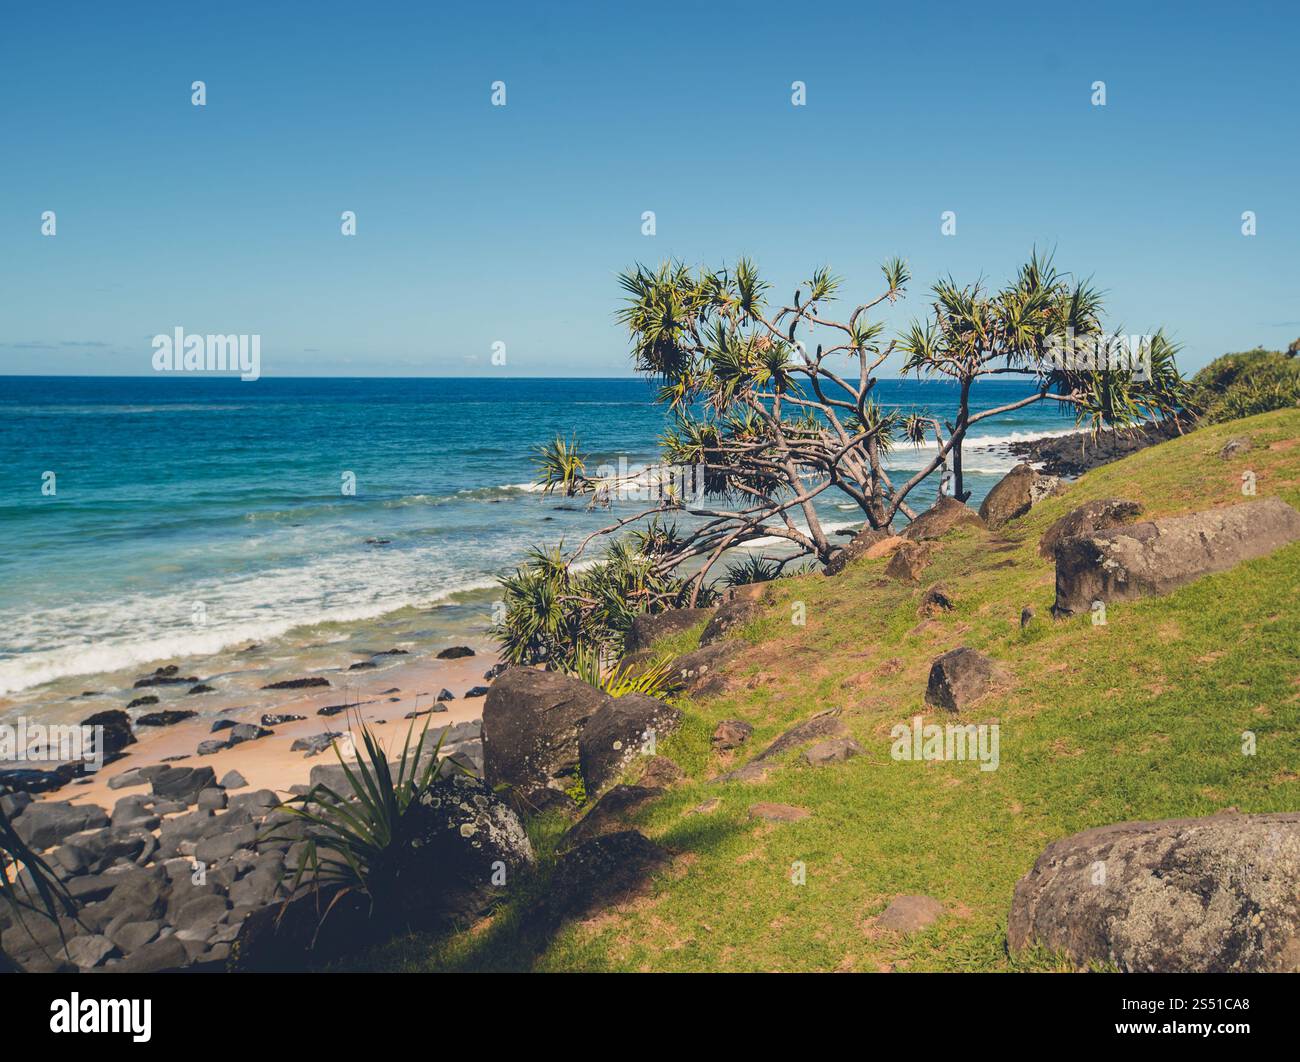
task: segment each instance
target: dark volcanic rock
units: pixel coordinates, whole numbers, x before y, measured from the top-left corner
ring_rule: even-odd
[[[948,496],[939,496],[931,508],[922,513],[901,532],[903,537],[916,541],[921,541],[939,538],[955,527],[962,526],[985,527],[984,522],[978,514],[967,506]]]
[[[441,689],[436,698],[436,702],[447,702],[455,699],[454,694],[448,689],[444,688]]]
[[[511,665],[507,662],[502,661],[491,666],[483,675],[484,680],[491,681],[508,669]]]
[[[173,800],[181,800],[188,804],[193,803],[201,790],[212,787],[215,783],[215,773],[211,767],[179,767],[153,778],[152,791],[155,796]]]
[[[268,714],[262,716],[260,722],[263,727],[272,727],[292,722],[305,720],[305,716],[290,714]]]
[[[265,690],[276,690],[324,687],[330,686],[329,680],[323,677],[309,677],[297,679],[280,681],[261,687]]]
[[[115,709],[96,713],[80,722],[82,726],[103,727],[103,752],[106,757],[118,754],[136,741],[131,729],[129,716],[123,710]]]
[[[581,771],[587,793],[594,796],[619,775],[650,741],[651,747],[645,754],[652,754],[652,741],[672,733],[680,724],[683,713],[670,705],[641,693],[634,692],[618,698],[610,698],[598,707],[582,728],[579,739],[579,755]]]
[[[1244,561],[1261,557],[1300,538],[1300,514],[1279,498],[1274,497],[1179,517],[1165,518],[1093,534],[1063,539],[1056,547],[1056,600],[1052,610],[1057,616],[1089,611],[1092,601],[1112,602],[1165,594],[1203,576],[1227,570]]]
[[[475,652],[471,647],[461,645],[449,647],[440,651],[436,656],[437,659],[456,659],[475,656]]]
[[[631,653],[650,648],[655,641],[691,629],[711,618],[715,610],[711,608],[696,608],[692,609],[671,609],[653,614],[643,613],[634,618],[625,641],[625,652]]]
[[[1088,535],[1130,523],[1143,513],[1143,508],[1138,502],[1117,498],[1105,498],[1088,502],[1072,511],[1051,525],[1044,533],[1040,541],[1038,552],[1043,557],[1053,557],[1057,545],[1064,539],[1081,535]]]
[[[166,710],[140,716],[136,721],[136,726],[167,726],[175,724],[196,716],[198,712],[183,710]]]
[[[152,673],[135,681],[134,688],[144,688],[163,685],[193,684],[199,682],[196,676],[185,677],[178,674],[179,669],[177,665],[169,665],[157,669]]]
[[[377,668],[377,665],[371,661],[359,661],[349,666],[348,670],[351,671],[368,670]]]
[[[531,845],[519,818],[484,782],[455,773],[438,781],[414,805],[406,847],[397,854],[393,901],[400,907],[398,923],[426,926],[471,920],[493,906],[535,861]]]
[[[308,756],[315,755],[328,749],[333,742],[342,736],[342,732],[328,732],[307,737],[295,739],[290,747],[290,751],[305,751]]]
[[[28,804],[13,824],[14,831],[26,844],[36,849],[45,849],[62,842],[71,835],[88,830],[98,829],[109,825],[109,819],[103,808],[90,804],[75,804],[68,802],[41,801]]]
[[[132,699],[126,706],[128,710],[132,708],[151,705],[159,703],[159,698],[155,695],[148,695]]]
[[[1171,420],[1158,426],[1148,423],[1137,428],[1120,431],[1102,431],[1095,440],[1090,432],[1011,443],[1009,449],[1012,454],[1038,466],[1048,475],[1076,477],[1093,468],[1114,461],[1152,445],[1175,438],[1180,434],[1178,426]],[[1183,423],[1182,430],[1187,431],[1191,425]]]
[[[235,726],[230,733],[230,744],[233,745],[270,736],[275,732],[271,730],[251,723],[242,723]]]
[[[1081,963],[1107,962],[1132,972],[1300,972],[1300,812],[1252,815],[1223,814],[1202,818],[1120,823],[1085,831],[1050,844],[1016,887],[1008,924],[1008,945],[1015,952],[1036,941]]]
[[[199,743],[195,752],[201,756],[213,755],[231,747],[231,743],[229,739],[208,739]]]
[[[529,667],[513,667],[493,682],[484,706],[482,725],[485,777],[492,787],[502,784],[524,787],[545,786],[564,790],[579,766],[579,737],[581,730],[598,709],[612,700],[607,694],[578,679]]]
[[[699,643],[701,647],[710,645],[722,640],[734,629],[752,621],[762,614],[762,609],[758,602],[752,599],[739,598],[719,606],[714,615],[701,634]]]
[[[486,697],[490,687],[480,685],[472,687],[465,692],[464,699],[470,699],[482,697]]]
[[[938,657],[932,663],[925,695],[925,703],[953,712],[961,711],[991,689],[996,677],[996,670],[992,661],[984,655],[969,647],[959,647]]]
[[[215,688],[209,685],[203,683],[199,683],[187,691],[187,695],[196,695],[211,692],[215,692]]]
[[[1043,499],[1061,491],[1062,485],[1058,477],[1042,475],[1031,464],[1021,463],[1016,466],[992,488],[981,504],[978,514],[990,530],[995,530],[1029,512],[1031,508]]]

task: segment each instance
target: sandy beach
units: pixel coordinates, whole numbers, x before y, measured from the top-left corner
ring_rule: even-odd
[[[314,754],[290,750],[295,740],[325,733],[350,733],[363,720],[395,756],[399,755],[412,722],[407,713],[422,712],[414,721],[416,735],[428,719],[432,728],[481,718],[484,697],[464,698],[468,690],[486,685],[484,673],[498,661],[497,655],[480,640],[473,656],[441,660],[434,655],[401,657],[381,671],[350,673],[345,671],[330,680],[338,685],[271,692],[276,699],[256,706],[209,711],[169,726],[134,726],[136,742],[126,748],[125,754],[94,773],[52,792],[41,794],[38,799],[95,803],[110,809],[127,790],[113,790],[108,783],[116,776],[142,767],[165,762],[213,768],[218,780],[234,769],[255,789],[269,789],[286,796],[291,786],[307,784],[313,766],[338,763],[332,748]],[[218,720],[257,724],[267,713],[305,717],[268,728],[271,734],[203,755],[197,753],[199,743],[228,736],[228,731],[212,732]],[[443,688],[451,691],[456,699],[440,703],[434,700]],[[320,710],[343,704],[351,706],[346,711],[322,715]],[[87,713],[100,707],[89,700]],[[182,704],[170,703],[156,707],[186,707]]]

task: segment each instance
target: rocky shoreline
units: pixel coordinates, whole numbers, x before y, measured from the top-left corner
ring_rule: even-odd
[[[1009,452],[1049,475],[1074,478],[1093,468],[1115,461],[1153,445],[1167,441],[1194,429],[1195,425],[1187,420],[1158,422],[1148,422],[1128,430],[1106,430],[1094,435],[1087,431],[1025,441],[1013,441],[1008,444]]]

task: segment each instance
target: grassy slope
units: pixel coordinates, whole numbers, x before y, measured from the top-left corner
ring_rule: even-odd
[[[1300,809],[1300,543],[1159,599],[1110,606],[1107,626],[1093,626],[1087,617],[1052,623],[1053,565],[1035,552],[1042,530],[1087,499],[1116,495],[1139,500],[1154,517],[1240,502],[1240,472],[1254,469],[1259,496],[1276,494],[1300,508],[1300,411],[1283,411],[1206,429],[1094,471],[997,534],[963,530],[946,538],[918,588],[883,578],[883,561],[859,562],[838,578],[804,576],[775,583],[776,604],[741,636],[748,643],[724,695],[686,704],[688,723],[659,749],[685,767],[689,779],[638,817],[637,826],[678,855],[673,867],[643,898],[542,941],[520,941],[511,910],[447,942],[410,938],[384,947],[364,964],[376,968],[532,968],[550,970],[818,970],[1054,968],[1050,956],[1007,957],[1004,932],[1013,886],[1049,841],[1113,821],[1208,814],[1228,806],[1255,812]],[[897,763],[889,758],[889,728],[921,711],[929,664],[936,655],[963,643],[989,653],[1005,666],[1010,681],[960,718],[1001,725],[1001,769],[981,773],[975,763]],[[835,706],[866,753],[844,764],[813,770],[793,755],[765,785],[709,783],[726,763],[709,749],[709,734],[720,719],[744,718],[757,728],[748,754],[800,719]],[[933,894],[950,912],[938,925],[906,941],[874,929],[873,916],[904,892]],[[812,818],[793,824],[757,824],[746,816],[755,801],[777,801],[811,808]],[[956,612],[920,623],[915,610],[922,588],[942,580],[956,597]],[[1230,463],[1216,457],[1224,440],[1249,434],[1255,449]],[[688,814],[693,807],[716,795],[722,804],[712,815]],[[1257,734],[1257,755],[1242,755],[1244,730]],[[1018,622],[1025,604],[1041,617],[1023,632]],[[789,622],[794,601],[806,605],[806,625]],[[806,865],[806,885],[790,883],[795,861]],[[543,846],[560,824],[540,823]]]

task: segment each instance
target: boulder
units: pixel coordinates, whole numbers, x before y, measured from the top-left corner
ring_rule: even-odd
[[[308,757],[316,755],[330,748],[334,741],[343,736],[341,732],[326,732],[306,737],[294,739],[290,747],[290,751],[304,751]]]
[[[835,576],[841,573],[851,562],[867,555],[868,551],[880,543],[893,537],[889,531],[866,528],[858,532],[848,544],[835,553],[825,567],[824,572],[826,576]]]
[[[178,767],[158,775],[152,780],[152,791],[155,796],[166,799],[183,801],[188,804],[194,803],[199,792],[215,785],[215,773],[211,767]]]
[[[159,698],[155,695],[146,695],[132,699],[126,706],[127,710],[137,707],[153,705],[159,703]]]
[[[995,530],[1029,512],[1032,507],[1043,499],[1060,491],[1063,485],[1059,477],[1042,475],[1031,464],[1023,463],[1017,465],[992,488],[981,504],[978,514],[988,529]]]
[[[1228,440],[1220,450],[1218,456],[1224,460],[1230,460],[1250,451],[1252,447],[1252,441],[1247,437],[1235,437]]]
[[[151,973],[180,969],[188,963],[189,957],[182,942],[172,935],[144,945],[111,967],[113,974],[130,973]]]
[[[634,618],[625,640],[625,652],[632,653],[647,649],[660,639],[686,631],[712,618],[715,610],[711,608],[672,609],[652,614],[643,613]]]
[[[1056,599],[1052,611],[1058,616],[1090,611],[1092,601],[1114,602],[1165,594],[1206,575],[1224,571],[1244,561],[1259,558],[1300,539],[1300,513],[1279,498],[1273,497],[1184,516],[1143,522],[1128,527],[1063,539],[1056,547]]]
[[[1120,498],[1102,498],[1085,503],[1058,520],[1045,531],[1040,541],[1038,552],[1042,557],[1053,558],[1057,544],[1066,538],[1091,534],[1130,523],[1143,513],[1143,508],[1140,503]]]
[[[952,611],[955,607],[955,602],[949,590],[942,584],[934,584],[924,592],[919,602],[917,612],[918,618],[930,618],[938,615],[943,612]]]
[[[1300,972],[1300,812],[1255,815],[1223,814],[1202,818],[1120,823],[1088,830],[1050,844],[1016,887],[1008,923],[1008,945],[1015,952],[1037,942],[1080,963],[1105,962],[1133,972]]]
[[[67,957],[81,970],[91,969],[101,965],[110,956],[116,953],[117,949],[113,941],[102,935],[82,935],[74,938],[67,943]]]
[[[518,665],[498,677],[490,688],[483,710],[482,725],[485,777],[490,786],[507,785],[523,787],[546,786],[564,791],[580,765],[579,737],[586,722],[613,698],[583,681],[561,674]]]
[[[12,824],[15,832],[22,841],[34,849],[46,849],[62,842],[71,835],[109,826],[109,818],[102,807],[90,804],[75,804],[68,802],[43,801],[30,803]]]
[[[96,713],[80,722],[82,726],[103,727],[103,753],[106,758],[122,752],[127,746],[137,742],[132,732],[129,717],[125,711],[117,709]]]
[[[699,644],[702,647],[711,645],[723,639],[733,630],[757,618],[763,612],[760,604],[756,600],[745,598],[737,598],[720,606],[709,621],[700,637]]]
[[[722,665],[740,649],[736,643],[720,642],[691,651],[675,659],[672,663],[670,673],[677,682],[681,683],[685,692],[699,696],[709,695],[720,691],[724,685]]]
[[[992,660],[975,650],[967,647],[959,647],[940,656],[933,661],[929,675],[924,703],[953,712],[961,711],[988,692],[996,680],[997,672]]]
[[[273,735],[273,730],[255,724],[247,723],[240,723],[231,729],[229,740],[231,746]]]
[[[842,736],[845,728],[840,716],[840,710],[833,708],[815,715],[784,732],[756,757],[756,761],[769,760],[799,746],[821,739]]]
[[[246,787],[249,783],[237,770],[231,770],[224,775],[218,783],[221,788],[227,790]]]
[[[931,563],[933,546],[927,542],[905,541],[901,547],[893,554],[885,568],[886,575],[897,580],[916,583],[925,569]]]
[[[943,905],[936,899],[923,895],[906,895],[896,897],[876,919],[876,924],[879,928],[904,934],[910,934],[923,930],[938,920],[944,912]]]
[[[230,747],[231,743],[229,739],[208,739],[199,743],[196,749],[197,754],[201,756],[213,755]]]
[[[477,917],[506,895],[507,891],[534,862],[534,854],[526,832],[518,817],[484,782],[457,773],[437,781],[412,807],[412,819],[404,829],[405,846],[395,854],[392,902],[397,905],[397,924],[421,927],[465,922]]]
[[[713,748],[721,751],[737,748],[749,740],[753,732],[753,726],[746,722],[739,720],[724,720],[717,725],[711,737],[711,744]]]
[[[850,758],[860,755],[863,751],[860,745],[850,737],[838,737],[816,743],[804,753],[804,759],[811,766],[824,766],[843,762]]]
[[[474,650],[470,647],[461,645],[462,646],[453,646],[442,650],[436,655],[437,659],[457,659],[469,657],[476,655]]]
[[[682,714],[678,709],[643,693],[634,692],[618,698],[609,698],[599,706],[582,727],[578,741],[580,769],[587,793],[593,796],[615,779],[643,749],[649,736],[657,739],[671,733],[680,725]]]
[[[984,528],[984,523],[979,514],[962,503],[949,496],[941,495],[930,508],[914,519],[902,533],[902,537],[916,541],[920,541],[940,538],[954,527],[965,526]]]

